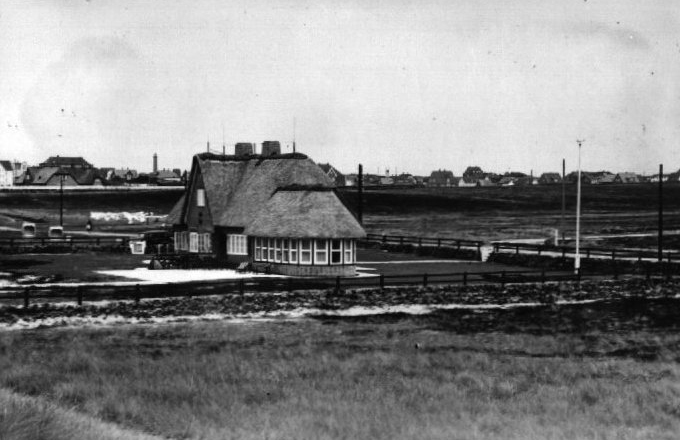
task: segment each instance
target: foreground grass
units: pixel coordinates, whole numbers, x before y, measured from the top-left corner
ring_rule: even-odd
[[[86,438],[92,440],[154,440],[158,437],[132,432],[78,413],[72,410],[61,408],[40,398],[21,396],[4,389],[0,389],[0,439],[25,440],[47,439],[52,440],[68,440],[80,438]]]
[[[118,328],[42,330],[0,333],[0,384],[16,392],[43,398],[112,423],[174,438],[417,439],[524,439],[563,438],[672,439],[680,432],[680,371],[678,353],[680,336],[651,330],[622,333],[604,333],[584,328],[583,332],[546,335],[492,332],[459,334],[430,317],[387,316],[352,319],[281,321],[239,324],[218,322]],[[646,357],[636,356],[641,352],[654,354]]]

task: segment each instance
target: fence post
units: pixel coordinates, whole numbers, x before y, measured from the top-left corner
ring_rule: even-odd
[[[340,292],[340,276],[336,276],[335,285],[335,292],[338,293]]]
[[[137,284],[135,286],[135,303],[138,305],[141,299],[141,291],[140,286],[141,285]]]
[[[671,255],[672,255],[670,251],[667,254],[667,259],[668,263],[671,263]]]
[[[546,274],[545,269],[542,269],[541,276],[541,283],[544,284],[545,284],[546,280]]]
[[[481,244],[479,243],[477,243],[477,255],[480,261],[482,260],[481,248]],[[459,244],[459,248],[457,249],[460,249],[460,241]]]
[[[437,241],[437,247],[441,247],[441,238],[438,238]]]
[[[578,268],[576,271],[577,279],[577,283],[580,288],[581,282],[581,268]]]
[[[382,273],[379,278],[379,283],[381,291],[383,288],[384,290],[384,276]]]
[[[423,287],[427,287],[428,283],[428,275],[426,272],[423,276]]]
[[[288,278],[288,292],[292,292],[293,290],[293,278],[291,277],[292,278]]]
[[[30,292],[29,294],[30,288],[29,289],[28,287],[24,289],[24,308],[28,308],[29,306],[29,300]]]
[[[515,248],[516,252],[516,255],[519,254],[519,245],[516,245],[516,250]]]
[[[82,286],[77,286],[76,289],[77,298],[77,302],[78,306],[82,306],[83,297]]]
[[[616,253],[615,249],[612,249],[612,260],[615,261]]]
[[[244,293],[245,288],[244,284],[244,280],[242,277],[239,281],[239,291],[240,295],[243,295]]]
[[[586,258],[590,258],[590,249],[586,249]]]
[[[467,286],[467,279],[468,275],[467,271],[464,271],[463,276],[463,286]]]
[[[402,236],[400,236],[400,245],[403,245],[404,241],[404,237]]]
[[[382,237],[382,244],[385,244],[386,242],[386,235],[383,234]]]
[[[505,270],[503,270],[501,274],[501,287],[504,288],[505,286]]]

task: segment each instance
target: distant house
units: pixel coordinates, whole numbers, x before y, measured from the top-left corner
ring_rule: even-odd
[[[518,178],[510,176],[504,176],[497,182],[501,186],[515,186],[518,179]]]
[[[490,187],[497,186],[497,184],[491,181],[488,177],[483,177],[485,178],[479,179],[475,183],[477,187]]]
[[[267,155],[217,155],[202,153],[193,157],[191,178],[184,195],[168,215],[168,222],[174,225],[176,252],[191,253],[214,258],[226,264],[250,263],[258,269],[294,276],[347,276],[355,274],[356,240],[365,237],[365,231],[337,195],[333,181],[308,157],[299,153]]]
[[[151,182],[161,186],[178,186],[182,185],[181,175],[176,174],[173,170],[162,169],[150,175]]]
[[[615,175],[607,171],[599,171],[595,172],[581,171],[581,180],[582,184],[605,184],[614,182]],[[577,183],[577,172],[572,172],[567,175],[567,181],[571,183]]]
[[[548,172],[542,174],[539,179],[539,184],[548,185],[554,184],[558,184],[562,182],[562,179],[559,173],[553,172]]]
[[[47,167],[40,167],[35,174],[31,176],[30,185],[59,186],[63,184],[63,186],[91,185],[95,185],[99,186],[104,184],[104,179],[96,169]]]
[[[660,179],[659,176],[659,174],[655,174],[650,177],[649,181],[653,183],[658,183]],[[670,175],[666,174],[663,174],[661,178],[662,181],[665,182],[669,180]]]
[[[432,171],[428,180],[428,187],[449,187],[456,186],[457,181],[454,176],[452,171],[439,169],[440,170]]]
[[[91,164],[81,157],[53,156],[48,158],[45,162],[39,164],[39,167],[77,168],[88,169],[94,168]]]
[[[130,182],[137,178],[138,174],[137,170],[131,169],[126,169],[115,169],[112,175],[126,182]]]
[[[640,181],[638,177],[635,173],[628,172],[624,172],[622,173],[618,173],[615,177],[613,182],[616,183],[623,183],[627,184],[636,183],[640,183]]]
[[[344,175],[329,163],[324,164],[318,164],[318,165],[330,179],[334,181],[336,186],[341,187],[346,186],[346,179]]]
[[[13,167],[11,161],[4,160],[0,160],[0,187],[9,186],[14,186],[14,172]]]
[[[616,175],[615,175],[611,173],[600,173],[602,174],[597,174],[594,176],[594,180],[590,183],[597,184],[608,184],[615,183],[615,181]]]
[[[394,183],[395,185],[404,186],[415,186],[417,185],[417,181],[415,177],[410,174],[404,173],[401,174],[396,176],[394,176]]]

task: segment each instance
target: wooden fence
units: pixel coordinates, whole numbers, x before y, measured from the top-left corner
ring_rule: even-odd
[[[658,258],[658,254],[655,250],[610,248],[594,247],[585,247],[580,249],[581,258],[608,258],[612,260],[626,260],[637,259],[638,261]],[[540,256],[549,253],[553,254],[558,253],[563,259],[568,255],[575,255],[575,247],[555,246],[535,244],[498,242],[493,244],[493,252],[512,252],[519,254],[521,250],[525,253],[535,253]],[[669,263],[676,262],[680,262],[680,253],[668,251],[663,253],[664,261]]]
[[[447,247],[459,249],[476,249],[479,253],[483,242],[478,241],[441,237],[431,237],[409,236],[396,235],[376,234],[367,234],[365,241],[375,243],[397,245],[411,245],[420,247],[424,246],[437,247]]]
[[[617,279],[623,274],[581,273],[575,274],[570,271],[520,270],[442,273],[438,274],[415,274],[383,275],[371,277],[301,278],[267,277],[218,281],[197,281],[167,284],[136,284],[114,285],[88,284],[82,285],[53,285],[49,286],[33,285],[4,287],[0,289],[0,302],[21,303],[27,308],[34,300],[73,300],[80,306],[86,301],[113,300],[133,300],[137,302],[142,299],[241,294],[253,292],[274,292],[317,289],[334,289],[338,291],[351,288],[384,288],[392,286],[466,285],[473,284],[493,284],[503,286],[509,283],[539,283],[569,281],[581,281],[582,277],[592,277]],[[648,271],[646,275],[648,280],[655,278],[671,278],[670,274],[654,274]]]
[[[129,249],[129,244],[130,238],[126,236],[70,236],[62,238],[37,237],[29,238],[20,237],[0,238],[0,250],[14,252],[35,249],[43,249],[47,248],[54,249],[72,250],[80,248],[119,248],[123,250]]]

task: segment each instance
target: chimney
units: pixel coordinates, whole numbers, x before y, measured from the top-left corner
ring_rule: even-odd
[[[281,154],[281,149],[279,141],[264,141],[262,144],[262,156],[272,156]]]
[[[235,154],[236,156],[240,156],[253,155],[254,153],[254,144],[250,143],[242,142],[240,142],[235,144]]]
[[[158,157],[156,153],[154,153],[153,158],[153,172],[156,173],[158,172]]]

